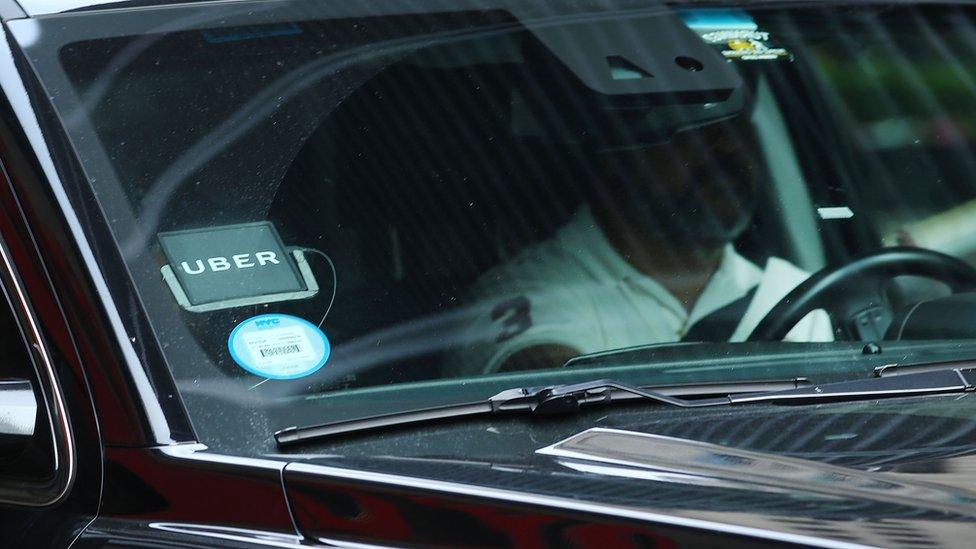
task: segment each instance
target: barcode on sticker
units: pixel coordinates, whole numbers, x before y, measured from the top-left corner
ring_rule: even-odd
[[[299,345],[285,345],[287,346],[282,346],[260,349],[261,355],[265,357],[272,356],[277,356],[302,352],[302,347]]]
[[[262,367],[289,368],[293,365],[300,365],[303,361],[315,358],[312,346],[302,326],[290,326],[278,328],[265,329],[247,333],[242,337],[255,365]]]

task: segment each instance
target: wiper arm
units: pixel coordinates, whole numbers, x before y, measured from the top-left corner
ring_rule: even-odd
[[[711,406],[730,403],[727,396],[713,399],[687,399],[682,396],[728,395],[733,394],[755,394],[759,391],[767,392],[798,388],[810,384],[804,377],[785,380],[768,380],[659,386],[652,389],[637,387],[611,380],[603,379],[573,384],[507,389],[484,401],[426,408],[304,427],[289,427],[276,432],[274,436],[278,445],[283,446],[348,433],[476,415],[512,413],[554,414],[574,411],[585,405],[606,402],[645,398],[677,406],[688,407]]]

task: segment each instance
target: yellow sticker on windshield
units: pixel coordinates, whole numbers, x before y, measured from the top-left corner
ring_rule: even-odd
[[[740,9],[711,8],[703,9],[683,10],[680,15],[687,26],[699,34],[704,41],[719,50],[725,58],[734,61],[750,61],[761,60],[792,59],[791,53],[770,39],[770,33],[759,29],[751,15]]]
[[[770,60],[786,58],[790,58],[790,53],[784,48],[771,45],[768,32],[753,30],[720,30],[704,33],[702,37],[707,43],[719,47],[722,54],[726,59],[747,61],[754,60]]]

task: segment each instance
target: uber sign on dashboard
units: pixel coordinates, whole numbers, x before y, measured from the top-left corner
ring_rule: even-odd
[[[199,312],[239,306],[310,297],[317,293],[318,287],[301,251],[288,252],[270,221],[161,233],[158,237],[168,261],[161,271],[180,305],[190,311]]]

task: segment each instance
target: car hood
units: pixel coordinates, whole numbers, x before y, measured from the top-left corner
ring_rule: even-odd
[[[321,479],[338,477],[446,494],[455,491],[489,499],[530,499],[545,506],[578,509],[582,504],[589,512],[711,529],[748,528],[777,539],[834,545],[841,543],[875,546],[947,546],[964,544],[976,529],[976,422],[972,395],[806,406],[762,406],[691,413],[684,411],[620,411],[600,417],[593,425],[566,434],[548,424],[497,426],[448,426],[388,439],[388,453],[370,441],[371,456],[355,455],[355,443],[337,449],[335,454],[303,457],[286,467],[286,485],[300,525],[314,531],[328,522],[330,532],[372,527],[352,521],[339,529],[331,511],[322,515]],[[465,437],[493,440],[495,446],[464,444]],[[428,451],[410,456],[409,440]],[[361,508],[356,517],[376,516]],[[437,445],[438,436],[452,443]]]

